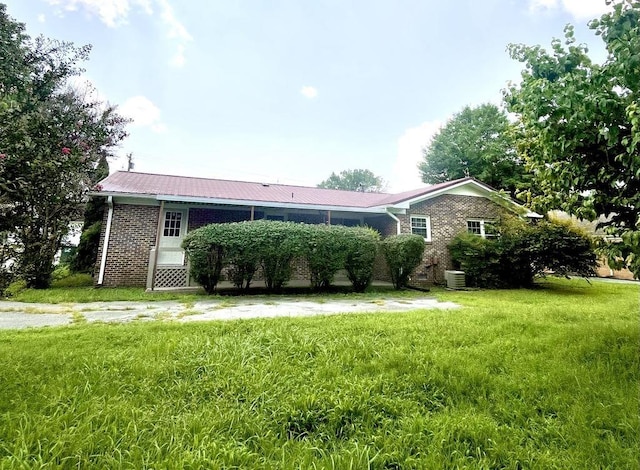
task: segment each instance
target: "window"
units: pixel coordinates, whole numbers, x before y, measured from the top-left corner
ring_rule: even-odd
[[[163,235],[166,237],[180,237],[180,233],[182,218],[182,212],[167,211],[165,214],[164,228]]]
[[[410,220],[411,222],[411,233],[422,236],[426,241],[431,241],[430,217],[426,216],[411,216]]]
[[[494,221],[487,221],[480,219],[476,219],[472,220],[467,220],[467,229],[469,233],[475,234],[484,238],[493,238],[497,237],[497,232],[494,225]]]

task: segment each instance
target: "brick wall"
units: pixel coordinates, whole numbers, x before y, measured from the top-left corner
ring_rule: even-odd
[[[104,286],[137,286],[144,287],[146,283],[150,250],[155,244],[159,211],[159,207],[150,206],[114,204],[110,237],[103,283]],[[99,272],[99,266],[102,256],[108,209],[105,209],[97,261],[98,265],[96,272]]]
[[[397,215],[401,222],[401,233],[411,233],[410,216],[430,216],[431,228],[431,242],[427,242],[422,264],[414,272],[411,279],[427,284],[444,283],[444,271],[452,268],[451,258],[448,251],[447,246],[458,233],[467,230],[467,220],[471,218],[486,219],[496,219],[505,212],[503,208],[488,199],[479,197],[452,195],[444,195],[412,205],[407,215]]]
[[[430,216],[432,241],[427,243],[423,260],[411,277],[420,283],[442,283],[444,279],[444,270],[453,268],[447,246],[458,233],[467,229],[467,218],[497,219],[505,210],[488,199],[479,197],[448,195],[442,196],[413,205],[406,215],[399,215],[402,233],[411,233],[410,220],[411,215]],[[115,204],[104,281],[104,286],[146,286],[149,251],[155,244],[159,207],[135,205],[123,205]],[[200,208],[190,208],[189,213],[189,231],[207,224],[249,220],[251,211],[242,209],[224,210]],[[365,223],[381,232],[383,237],[396,234],[396,223],[390,216],[366,217]],[[292,279],[309,279],[308,265],[302,260],[295,260]],[[382,256],[377,257],[375,267],[374,279],[386,280],[390,277]],[[107,211],[105,211],[98,257],[98,273],[106,225]],[[261,218],[263,213],[256,211],[255,218]]]

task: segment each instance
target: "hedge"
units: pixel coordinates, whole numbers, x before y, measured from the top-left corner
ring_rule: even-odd
[[[248,289],[256,272],[260,267],[268,291],[278,291],[290,280],[293,260],[297,258],[306,259],[309,265],[311,286],[317,289],[325,289],[330,286],[337,271],[342,268],[346,269],[355,291],[363,291],[370,283],[373,273],[373,266],[379,234],[373,230],[359,227],[311,225],[261,220],[257,221],[207,225],[191,232],[185,238],[183,246],[191,262],[191,276],[211,294],[221,279],[223,268],[227,268],[229,278],[237,288]]]

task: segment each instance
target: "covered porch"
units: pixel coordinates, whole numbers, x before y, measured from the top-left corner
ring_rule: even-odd
[[[181,246],[186,234],[203,226],[214,223],[227,223],[257,220],[269,220],[311,224],[320,224],[354,226],[367,226],[375,229],[385,236],[396,232],[396,221],[388,213],[378,210],[362,211],[337,210],[330,208],[300,208],[269,206],[237,206],[217,204],[194,204],[166,201],[161,201],[157,227],[156,242],[149,250],[148,266],[146,286],[147,290],[199,288],[190,278],[188,260]],[[303,260],[297,260],[290,285],[308,285],[309,281]],[[349,281],[344,273],[336,276],[335,285],[348,285]],[[253,284],[258,288],[262,281],[259,274]]]

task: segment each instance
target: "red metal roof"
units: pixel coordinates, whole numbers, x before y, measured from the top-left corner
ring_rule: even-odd
[[[102,187],[101,192],[112,195],[168,197],[228,200],[231,205],[236,201],[251,201],[267,203],[326,206],[357,208],[367,208],[391,205],[446,188],[472,178],[466,178],[396,194],[359,192],[327,189],[311,187],[236,181],[132,172],[117,172],[110,175],[100,183]]]

